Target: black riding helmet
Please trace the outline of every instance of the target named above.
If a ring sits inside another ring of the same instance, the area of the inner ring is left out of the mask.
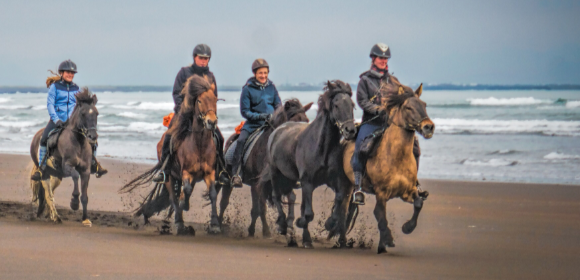
[[[269,66],[265,59],[259,58],[252,63],[252,72],[255,73],[260,68],[264,67],[268,68],[268,72],[269,70]]]
[[[372,48],[370,52],[370,57],[372,58],[373,56],[377,57],[381,57],[389,59],[391,56],[390,50],[389,46],[383,43],[376,43]]]
[[[193,53],[193,57],[198,56],[204,57],[211,58],[211,50],[209,46],[205,44],[199,44],[194,48]]]
[[[64,61],[59,65],[58,69],[59,73],[61,71],[69,71],[75,73],[77,73],[77,68],[76,64],[69,59]]]

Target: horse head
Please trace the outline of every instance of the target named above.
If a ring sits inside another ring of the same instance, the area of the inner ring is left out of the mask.
[[[389,124],[393,124],[405,129],[419,132],[424,138],[429,139],[433,136],[435,125],[429,117],[426,108],[426,103],[420,99],[422,92],[422,84],[413,92],[408,92],[403,87],[399,87],[398,93],[395,95],[387,95],[385,103],[389,116],[388,120]]]
[[[295,98],[293,98],[285,101],[283,105],[278,107],[274,112],[272,118],[271,125],[275,128],[286,122],[290,121],[297,122],[309,122],[306,112],[310,109],[313,104],[313,102],[306,104],[308,105],[303,106],[299,100]]]
[[[182,110],[193,112],[193,123],[197,121],[201,122],[206,130],[215,130],[218,122],[217,111],[217,98],[215,94],[215,84],[208,81],[207,78],[201,77],[197,75],[194,75],[189,78],[181,94],[185,94],[185,98]]]
[[[321,95],[318,101],[319,113],[324,112],[328,113],[331,121],[335,123],[343,137],[347,140],[354,138],[356,131],[353,112],[354,108],[354,103],[351,98],[352,96],[352,90],[350,85],[339,80],[335,80],[333,81],[328,81],[325,89],[325,93]]]
[[[75,132],[79,133],[85,137],[91,144],[95,144],[98,138],[97,127],[97,121],[99,113],[96,105],[98,101],[97,96],[93,94],[85,87],[80,92],[75,95],[76,101],[76,105],[71,115],[69,124]]]

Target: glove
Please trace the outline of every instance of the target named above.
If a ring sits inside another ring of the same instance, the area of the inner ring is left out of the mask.
[[[385,110],[387,109],[381,108],[377,110],[377,115],[383,116],[386,115],[387,111]]]
[[[270,120],[272,116],[271,114],[263,113],[264,114],[260,114],[260,119],[263,120],[268,121]]]
[[[64,122],[63,122],[60,120],[58,120],[55,125],[56,125],[57,128],[61,128],[64,127]]]

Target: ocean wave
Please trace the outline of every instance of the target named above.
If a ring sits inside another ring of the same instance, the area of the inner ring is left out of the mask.
[[[553,104],[555,101],[547,100],[537,99],[533,97],[528,97],[506,98],[500,98],[490,97],[488,98],[477,98],[467,99],[468,102],[470,102],[470,105],[477,106],[525,106],[545,104]]]
[[[498,150],[487,154],[490,155],[509,155],[514,154],[519,152],[515,150],[506,149],[504,150]]]
[[[174,105],[174,103],[170,102],[160,102],[156,103],[152,102],[130,102],[126,104],[128,105],[112,105],[111,107],[119,109],[140,110],[158,110],[173,111]]]
[[[3,97],[1,98],[0,99],[0,103],[5,103],[10,101],[12,99],[9,97]]]
[[[465,159],[460,162],[460,163],[465,165],[480,166],[490,166],[494,167],[503,166],[514,166],[518,164],[518,161],[509,161],[502,159],[491,159],[487,161],[483,160],[479,160]]]
[[[122,112],[115,115],[118,116],[135,119],[143,119],[147,117],[146,115],[137,113],[129,112]]]
[[[221,109],[238,108],[239,108],[239,104],[217,104],[217,108],[218,110]]]
[[[17,128],[32,127],[37,126],[43,123],[44,122],[34,121],[0,121],[0,127]]]
[[[580,101],[567,101],[565,106],[567,107],[565,108],[580,108]]]
[[[31,105],[0,105],[0,109],[7,110],[20,110],[31,109],[34,107]]]
[[[573,159],[580,159],[580,156],[578,155],[570,155],[557,152],[551,152],[543,157],[544,159],[553,160]]]
[[[432,119],[436,125],[436,132],[447,134],[459,134],[463,133],[478,134],[536,134],[566,136],[580,136],[580,121],[560,121],[538,120],[481,120],[475,119],[471,120],[467,119]]]
[[[131,122],[128,126],[115,125],[109,126],[99,126],[99,131],[108,132],[155,132],[162,131],[166,129],[162,123],[135,122]]]

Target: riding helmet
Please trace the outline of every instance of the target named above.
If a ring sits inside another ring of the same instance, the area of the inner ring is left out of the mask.
[[[389,46],[383,43],[376,43],[372,48],[370,52],[370,57],[372,58],[373,56],[387,58],[388,60],[391,56],[390,50]]]
[[[252,72],[256,73],[256,72],[259,68],[266,67],[269,71],[269,66],[265,59],[259,58],[257,58],[252,64]]]
[[[76,64],[69,59],[64,61],[59,65],[58,69],[59,73],[61,71],[69,71],[75,73],[77,73],[77,68]]]
[[[211,50],[209,46],[205,44],[199,44],[194,48],[193,52],[193,56],[199,56],[204,57],[211,58]]]

